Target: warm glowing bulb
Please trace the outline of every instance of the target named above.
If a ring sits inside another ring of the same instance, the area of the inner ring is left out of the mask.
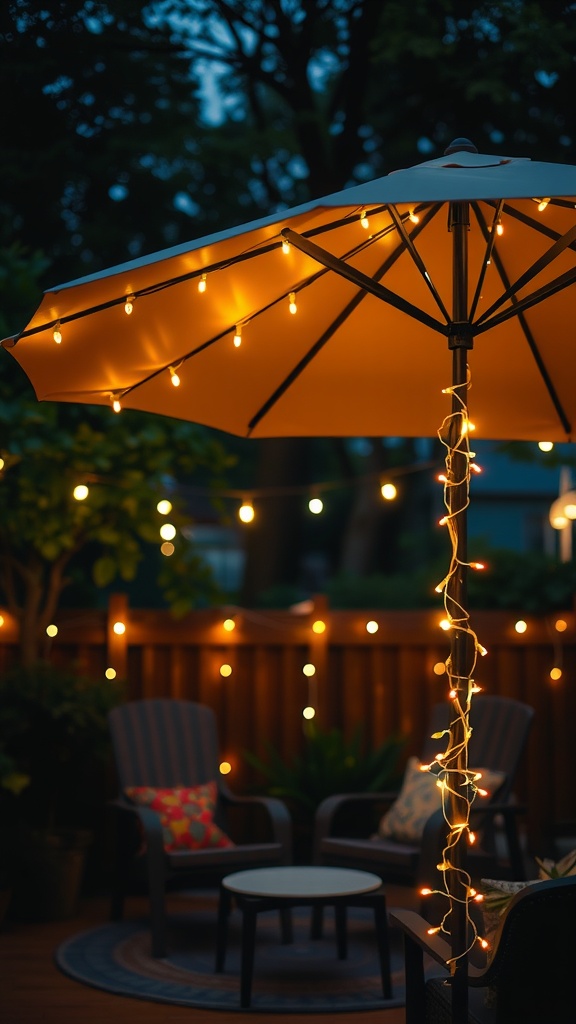
[[[361,226],[365,229],[368,229],[369,225],[369,220],[366,212],[365,210],[361,212],[360,218],[360,222]]]
[[[58,628],[55,624],[51,624],[47,626],[46,630],[46,634],[50,637],[55,637],[58,633]]]
[[[105,676],[108,680],[112,680],[115,679],[117,674],[115,669],[112,667],[108,667],[105,671]]]
[[[526,632],[527,628],[527,623],[523,620],[518,620],[515,624],[514,629],[518,634],[522,634]]]
[[[502,224],[499,220],[496,226],[496,233],[500,236],[502,236],[504,232],[504,229]]]
[[[317,634],[321,634],[325,632],[326,628],[326,623],[322,620],[316,620],[312,625],[312,631]]]
[[[175,545],[170,541],[164,541],[160,548],[161,554],[166,557],[169,557],[173,555],[175,551]]]
[[[171,382],[174,387],[178,387],[181,383],[181,379],[176,371],[173,367],[169,367],[170,376],[171,378]]]
[[[547,441],[539,441],[538,444],[539,449],[544,452],[549,452],[554,448],[553,442]]]
[[[161,499],[157,504],[156,508],[160,515],[167,515],[172,509],[172,505],[170,501],[166,499]]]
[[[230,774],[232,770],[232,767],[229,761],[222,761],[219,766],[220,774],[225,775]]]
[[[219,671],[221,676],[225,678],[231,676],[232,672],[232,668],[229,664],[224,663],[220,667]]]
[[[538,204],[538,211],[541,212],[545,210],[550,201],[549,197],[545,198],[543,198]]]
[[[198,283],[198,291],[203,294],[206,290],[207,284],[207,274],[203,273]]]
[[[113,632],[117,635],[123,635],[126,630],[126,626],[124,622],[120,621],[116,621],[113,625]]]
[[[289,254],[290,250],[290,246],[288,241],[285,238],[282,242],[282,252],[285,254]]]
[[[564,512],[568,519],[572,520],[576,520],[576,504],[572,503],[569,503],[564,506]]]
[[[562,676],[562,668],[555,666],[550,671],[550,676],[551,680],[555,681],[559,680]]]
[[[226,618],[223,623],[223,627],[225,631],[230,632],[234,630],[236,625],[235,620],[231,618]]]
[[[254,508],[250,502],[246,501],[241,505],[238,511],[238,516],[242,523],[250,523],[254,520],[255,514]]]
[[[3,469],[5,464],[4,459],[0,458],[0,471]]]
[[[567,623],[566,621],[562,619],[558,619],[555,623],[555,628],[558,632],[562,632],[566,631],[567,627]]]
[[[82,501],[86,499],[88,495],[89,491],[88,487],[82,484],[76,486],[73,491],[73,497],[78,501]]]
[[[321,513],[323,510],[323,503],[321,499],[317,497],[310,499],[308,505],[310,512],[316,515]]]
[[[445,618],[440,621],[439,625],[442,630],[446,631],[450,629],[451,625],[450,621]]]
[[[129,316],[133,311],[134,295],[129,295],[126,299],[124,307],[125,313]]]
[[[485,564],[480,562],[474,562],[470,563],[471,568],[472,568],[476,570],[481,570],[485,569]]]
[[[115,413],[119,413],[121,410],[121,403],[119,399],[118,398],[114,398],[112,402],[112,406],[113,410]]]
[[[438,662],[434,664],[433,669],[434,674],[439,675],[443,675],[446,671],[446,666],[444,662]]]
[[[412,210],[409,214],[409,219],[412,223],[417,224],[419,223],[420,219],[418,215],[413,211]]]
[[[1,614],[0,616],[0,626],[1,628],[4,624],[4,620],[5,621],[3,616]]]
[[[289,310],[291,314],[296,314],[297,310],[296,296],[295,292],[291,292],[289,296]]]
[[[315,675],[316,669],[314,665],[310,663],[308,663],[303,666],[302,671],[305,676],[309,678]]]
[[[310,720],[315,717],[315,710],[312,706],[308,706],[303,709],[302,714],[305,719]]]
[[[233,341],[234,346],[238,348],[242,343],[242,325],[238,324],[236,327],[234,336]]]
[[[564,528],[569,525],[569,520],[566,516],[562,515],[556,515],[551,519],[551,523],[552,527],[559,530]]]
[[[54,328],[53,335],[53,339],[56,344],[60,344],[62,341],[62,336],[60,328],[60,322],[58,321]]]
[[[163,540],[169,541],[173,540],[176,535],[176,527],[170,523],[166,523],[161,526],[160,531],[160,535]]]
[[[374,634],[378,631],[379,627],[378,623],[374,619],[367,622],[365,627],[367,632],[370,634]]]
[[[381,486],[381,491],[382,497],[386,500],[394,500],[397,495],[397,489],[394,484],[390,483],[386,483]]]

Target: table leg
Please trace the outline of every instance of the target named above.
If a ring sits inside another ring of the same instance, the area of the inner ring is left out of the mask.
[[[347,910],[345,902],[337,902],[334,906],[335,920],[337,943],[338,958],[342,960],[347,958]]]
[[[392,989],[390,969],[390,955],[389,942],[388,923],[385,898],[383,895],[376,898],[374,902],[374,912],[375,926],[381,973],[383,994],[385,999],[392,999]]]
[[[257,906],[253,903],[243,901],[241,905],[243,915],[242,930],[241,973],[241,997],[240,1002],[242,1008],[249,1008],[251,1001],[251,992],[254,962],[256,927]]]
[[[227,940],[228,922],[231,906],[232,897],[231,892],[221,885],[220,887],[217,924],[216,950],[215,973],[220,973],[224,968]]]

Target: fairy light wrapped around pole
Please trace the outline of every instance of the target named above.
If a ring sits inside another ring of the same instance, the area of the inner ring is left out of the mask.
[[[451,825],[468,819],[467,777],[468,716],[470,693],[469,681],[473,660],[467,621],[467,511],[469,488],[469,456],[467,399],[468,377],[467,354],[473,343],[468,321],[468,267],[467,234],[469,227],[469,208],[467,202],[451,203],[449,227],[453,234],[453,308],[454,326],[449,336],[449,346],[452,351],[452,413],[449,424],[449,446],[446,459],[447,494],[455,561],[446,585],[446,600],[451,623],[451,647],[448,668],[454,712],[451,716],[449,750],[455,752],[454,771],[449,774],[449,801]],[[452,1015],[454,1021],[467,1019],[467,957],[464,952],[468,946],[468,887],[464,878],[467,834],[461,829],[456,831],[453,843],[449,838],[451,868],[447,878],[450,897],[450,930],[453,954],[458,955],[453,964]]]

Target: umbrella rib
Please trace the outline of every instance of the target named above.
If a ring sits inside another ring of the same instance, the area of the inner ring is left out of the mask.
[[[512,295],[512,307],[490,321],[486,321],[480,326],[475,325],[475,333],[480,334],[513,317],[517,317],[519,323],[535,361],[549,396],[567,435],[571,435],[572,427],[561,403],[555,387],[524,315],[524,310],[567,286],[563,283],[551,291],[549,286],[543,289],[522,301]],[[509,281],[501,259],[496,248],[493,255],[497,269],[506,289],[509,289]],[[482,231],[486,234],[489,229],[479,209],[477,215]],[[576,272],[572,271],[572,276],[576,278]]]
[[[469,318],[473,322],[475,312],[479,302],[489,262],[492,258],[496,236],[496,228],[499,221],[504,200],[500,200],[496,206],[492,223],[491,229],[489,229],[485,219],[482,214],[478,202],[472,202],[471,205],[486,242],[486,250],[478,280],[476,289],[470,309]]]
[[[434,330],[446,336],[448,332],[447,326],[429,315],[381,284],[376,280],[350,266],[336,256],[313,243],[307,238],[285,227],[281,233],[285,239],[296,248],[308,255],[317,262],[353,283],[363,290],[372,294]]]
[[[479,324],[490,318],[491,314],[505,302],[514,297],[543,270],[547,268],[562,252],[571,247],[576,240],[576,224],[562,236],[558,237],[556,241],[541,258],[536,261],[530,268],[513,283],[507,285],[506,289],[496,302],[484,312],[477,322]],[[540,289],[536,294],[545,293],[545,289]],[[553,285],[562,278],[556,278]]]
[[[389,205],[388,211],[399,235],[404,243],[406,249],[412,258],[417,268],[434,298],[442,314],[448,323],[451,318],[437,290],[432,281],[425,264],[414,244],[412,236],[408,234],[405,226],[394,205]],[[428,222],[438,211],[440,207],[437,205],[432,208],[431,215],[427,219]]]

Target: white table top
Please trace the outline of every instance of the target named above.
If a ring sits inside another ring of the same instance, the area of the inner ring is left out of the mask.
[[[225,888],[240,895],[282,898],[308,898],[312,897],[325,898],[362,894],[379,888],[382,884],[381,878],[372,873],[356,870],[323,866],[278,866],[273,867],[240,871],[226,876],[221,883]]]

